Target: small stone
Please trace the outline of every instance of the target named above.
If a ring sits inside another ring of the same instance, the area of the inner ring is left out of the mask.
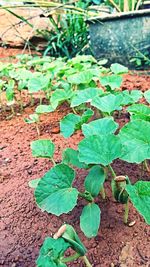
[[[136,223],[136,221],[131,221],[128,225],[129,227],[133,227]]]
[[[58,127],[56,127],[52,129],[51,132],[52,133],[56,134],[60,133],[60,128]]]

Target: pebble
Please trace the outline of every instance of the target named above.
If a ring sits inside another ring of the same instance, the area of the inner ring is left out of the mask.
[[[128,225],[129,227],[133,227],[136,223],[136,221],[131,221]]]

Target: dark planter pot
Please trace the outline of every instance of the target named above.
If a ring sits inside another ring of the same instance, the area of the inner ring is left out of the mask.
[[[150,58],[150,9],[146,9],[132,12],[112,14],[107,15],[100,17],[95,17],[88,20],[89,28],[90,31],[91,47],[95,57],[98,59],[104,58],[108,59],[108,64],[116,62],[127,66],[131,68],[136,67],[129,61],[136,56],[139,51],[143,54],[148,53]]]

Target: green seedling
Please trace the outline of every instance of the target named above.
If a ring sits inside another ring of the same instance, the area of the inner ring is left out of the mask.
[[[15,97],[14,93],[15,81],[11,79],[11,81],[10,79],[6,85],[5,83],[6,93],[7,105],[10,106],[12,112],[12,116],[16,115],[15,114],[15,111],[13,106],[15,102]]]
[[[24,119],[24,121],[28,124],[35,124],[38,136],[40,136],[40,132],[39,125],[40,120],[39,115],[34,113],[34,114],[29,115],[29,119],[27,118]]]
[[[77,234],[72,226],[67,224],[65,224],[60,227],[60,229],[54,234],[53,238],[49,237],[46,238],[40,250],[40,253],[38,258],[36,261],[37,267],[63,267],[67,266],[66,263],[71,262],[78,259],[80,257],[87,267],[92,267],[87,257],[86,256],[87,251],[85,247],[79,238]],[[76,253],[68,257],[65,257],[65,253],[68,249],[68,248],[72,248],[72,250]]]

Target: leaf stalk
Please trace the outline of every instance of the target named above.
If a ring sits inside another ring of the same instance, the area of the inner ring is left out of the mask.
[[[123,220],[125,225],[126,224],[128,223],[129,207],[129,199],[128,197],[127,203],[125,205],[124,218]]]
[[[85,256],[82,257],[82,258],[87,267],[92,267],[92,266],[87,257]]]

